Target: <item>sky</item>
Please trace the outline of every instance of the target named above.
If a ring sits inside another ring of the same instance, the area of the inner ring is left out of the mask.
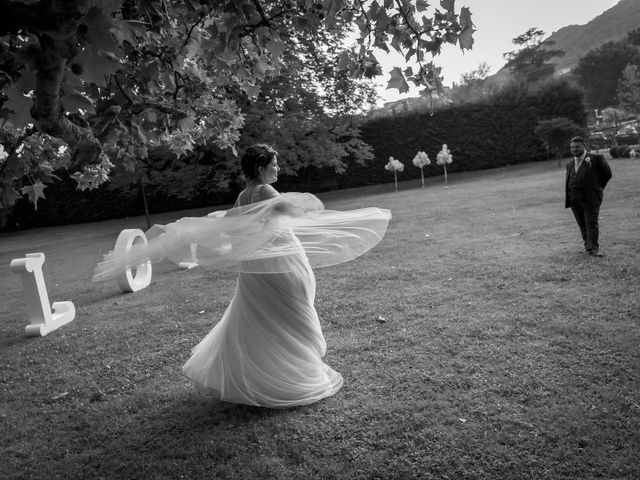
[[[461,7],[470,7],[475,28],[473,49],[462,52],[458,46],[446,45],[440,54],[434,58],[434,63],[442,67],[444,85],[449,86],[454,82],[459,83],[462,74],[477,69],[480,63],[485,62],[490,66],[489,75],[496,73],[505,63],[503,53],[516,50],[512,40],[532,27],[545,31],[545,38],[561,28],[570,25],[583,25],[613,6],[620,0],[456,0],[455,7],[458,13]],[[385,56],[383,52],[376,56],[383,66],[384,75],[380,77],[378,92],[383,98],[381,102],[393,101],[418,95],[419,89],[413,89],[407,94],[399,95],[396,89],[386,90],[386,86],[389,76],[388,72],[395,66],[404,67],[403,58],[398,55]]]

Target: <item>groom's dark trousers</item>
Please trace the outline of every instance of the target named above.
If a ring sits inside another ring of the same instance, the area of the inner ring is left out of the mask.
[[[570,161],[567,165],[566,171],[565,208],[571,208],[579,227],[586,250],[590,252],[599,250],[599,225],[598,221],[600,208],[603,198],[603,190],[612,176],[610,167],[602,155],[588,153],[576,173],[575,168],[575,161]]]

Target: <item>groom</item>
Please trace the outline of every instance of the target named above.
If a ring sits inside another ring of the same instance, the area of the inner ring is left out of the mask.
[[[585,150],[584,140],[580,137],[573,137],[570,143],[570,149],[574,159],[567,164],[566,169],[565,208],[571,208],[579,227],[584,242],[585,252],[596,257],[603,257],[598,245],[599,227],[598,220],[600,207],[603,199],[603,190],[612,176],[612,170],[601,154],[589,153]]]

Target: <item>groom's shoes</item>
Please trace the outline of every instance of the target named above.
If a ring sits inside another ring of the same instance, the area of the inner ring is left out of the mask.
[[[603,257],[604,255],[603,253],[596,249],[595,250],[591,250],[588,252],[591,256],[598,257]]]

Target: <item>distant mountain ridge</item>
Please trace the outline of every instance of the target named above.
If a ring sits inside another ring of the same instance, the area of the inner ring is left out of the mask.
[[[576,66],[579,60],[591,50],[598,48],[604,43],[621,40],[631,31],[640,27],[640,0],[620,0],[620,2],[584,25],[572,25],[561,28],[545,40],[555,41],[553,48],[565,51],[565,56],[554,59],[557,72],[562,74]]]
[[[562,28],[550,35],[545,40],[556,42],[549,49],[565,51],[565,55],[551,60],[556,66],[556,74],[564,74],[577,65],[580,59],[590,51],[599,47],[605,43],[622,40],[629,32],[640,27],[640,0],[620,0],[616,5],[607,10],[584,25],[570,25]],[[508,76],[508,70],[504,67],[495,74],[496,80]]]

